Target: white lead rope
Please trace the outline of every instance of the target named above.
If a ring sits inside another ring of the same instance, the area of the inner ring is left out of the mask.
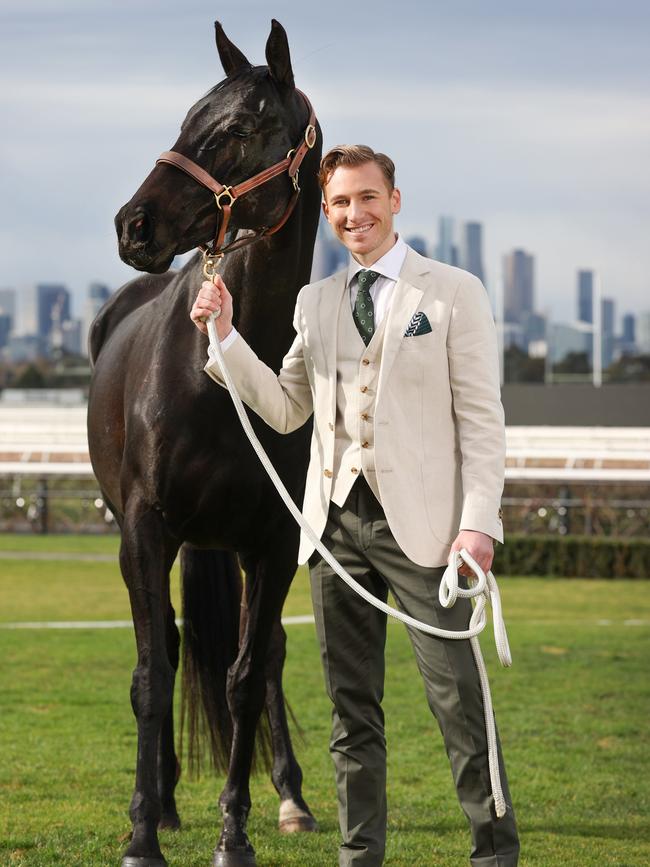
[[[488,750],[489,769],[496,815],[499,819],[507,813],[500,779],[496,732],[488,676],[477,637],[486,625],[486,604],[490,601],[493,609],[493,627],[498,656],[504,667],[512,664],[498,587],[491,571],[486,574],[465,549],[450,554],[447,567],[440,582],[439,599],[442,607],[451,608],[459,596],[476,600],[468,627],[464,630],[453,631],[427,624],[391,607],[375,597],[351,577],[325,547],[307,522],[289,494],[253,430],[238,392],[227,368],[214,323],[216,317],[213,313],[207,321],[210,346],[243,428],[268,475],[295,520],[318,552],[347,585],[369,603],[386,614],[420,631],[440,638],[456,640],[469,639],[475,658],[482,690]],[[475,572],[476,583],[467,590],[458,586],[458,566],[464,561]]]

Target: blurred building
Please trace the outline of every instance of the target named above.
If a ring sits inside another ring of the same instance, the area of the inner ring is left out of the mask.
[[[12,330],[13,321],[11,316],[6,313],[0,313],[0,349],[4,348],[8,343]]]
[[[111,295],[111,290],[107,285],[98,282],[94,282],[89,284],[84,304],[80,338],[80,354],[87,355],[87,347],[88,337],[92,323],[103,306],[109,299]]]
[[[593,306],[594,284],[594,272],[590,270],[579,270],[577,277],[578,301],[578,320],[582,322],[593,323]]]
[[[427,244],[425,239],[421,236],[415,235],[416,236],[411,236],[405,239],[405,242],[413,249],[420,254],[424,256],[428,256],[427,249]]]
[[[10,317],[11,325],[13,327],[16,321],[16,293],[14,289],[10,288],[0,289],[0,315],[4,315]]]
[[[601,323],[602,345],[602,364],[604,368],[608,367],[613,361],[616,343],[615,330],[615,303],[613,299],[609,298],[603,298],[601,302]]]
[[[526,315],[534,313],[534,257],[523,250],[515,249],[503,257],[504,321],[512,323],[522,323]]]
[[[483,262],[482,243],[482,224],[477,222],[467,222],[463,224],[461,237],[460,252],[460,264],[463,268],[476,276],[485,284],[485,279]]]
[[[548,332],[548,349],[550,363],[555,364],[563,360],[571,353],[585,353],[589,361],[592,357],[592,344],[593,340],[592,327],[589,323],[577,322],[572,324],[562,323],[549,323]]]
[[[454,240],[455,232],[454,221],[453,217],[447,216],[441,216],[439,220],[438,243],[436,249],[435,259],[444,263],[456,266],[459,264],[458,250]]]
[[[646,311],[638,315],[637,319],[636,338],[636,344],[639,353],[645,355],[650,354],[650,311]]]

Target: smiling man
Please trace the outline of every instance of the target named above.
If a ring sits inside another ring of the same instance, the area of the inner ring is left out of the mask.
[[[220,310],[216,325],[233,379],[244,401],[278,432],[290,433],[314,414],[314,430],[303,512],[316,533],[351,576],[384,602],[391,591],[399,607],[417,619],[450,630],[466,629],[471,611],[469,600],[460,598],[451,610],[441,609],[437,591],[450,551],[466,548],[485,571],[491,567],[494,540],[503,541],[499,503],[503,485],[505,443],[495,328],[484,286],[469,273],[420,256],[395,234],[394,218],[402,206],[391,159],[366,147],[345,145],[332,149],[322,160],[320,174],[324,212],[339,240],[350,252],[348,269],[300,290],[294,320],[296,336],[278,375],[261,362],[232,326],[232,297],[221,279],[203,284],[190,314],[194,322],[205,333],[204,317]],[[298,562],[309,562],[313,603],[327,689],[333,705],[331,752],[335,767],[342,838],[338,863],[344,867],[376,867],[383,862],[386,831],[386,751],[382,705],[386,617],[349,590],[303,535]],[[471,825],[473,867],[515,867],[520,848],[501,755],[502,785],[508,806],[505,817],[496,819],[492,802],[483,707],[479,678],[469,642],[439,639],[408,629],[428,701],[443,734],[460,803]],[[211,357],[204,369],[222,385],[217,365]]]

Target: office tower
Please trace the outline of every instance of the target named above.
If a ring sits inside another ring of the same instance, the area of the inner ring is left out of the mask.
[[[612,363],[614,354],[615,344],[615,303],[613,299],[609,298],[603,298],[601,302],[601,323],[602,345],[602,364],[605,369]]]
[[[441,216],[439,219],[439,234],[435,257],[437,260],[450,265],[458,265],[458,250],[454,243],[454,218],[447,216]]]
[[[78,319],[71,319],[62,323],[61,328],[61,346],[66,352],[75,355],[80,355],[82,352],[82,320]]]
[[[9,314],[0,312],[0,349],[4,348],[8,344],[12,328],[12,318]]]
[[[8,316],[10,319],[13,327],[16,321],[16,293],[14,289],[10,288],[0,289],[0,314]]]
[[[563,361],[569,353],[584,354],[590,359],[592,355],[593,336],[590,324],[581,322],[577,322],[573,324],[555,323],[549,323],[549,361],[554,364]]]
[[[534,313],[534,257],[522,250],[515,249],[503,257],[504,318],[505,322],[520,323],[524,320],[525,314]]]
[[[582,322],[593,323],[593,307],[594,285],[594,272],[590,270],[578,270],[578,320]]]
[[[646,311],[639,314],[637,320],[636,339],[636,343],[639,354],[646,355],[650,355],[650,311]]]
[[[634,344],[635,340],[636,320],[634,314],[628,313],[623,316],[623,331],[622,336],[624,344]]]
[[[111,293],[110,289],[107,285],[97,282],[91,282],[88,287],[86,297],[84,302],[83,319],[80,350],[82,354],[87,355],[87,344],[89,332],[92,323],[103,306],[110,297]]]
[[[427,257],[427,246],[426,241],[423,237],[419,236],[411,236],[405,239],[407,244],[413,249],[420,254]]]
[[[485,282],[484,275],[482,248],[482,225],[477,222],[468,222],[463,225],[461,241],[460,262],[461,267],[478,277],[483,282]]]
[[[36,289],[36,334],[45,340],[49,339],[54,323],[60,324],[70,319],[70,292],[61,284],[37,284]]]

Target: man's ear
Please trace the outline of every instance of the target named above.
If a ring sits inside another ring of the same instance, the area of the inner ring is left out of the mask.
[[[395,215],[399,213],[401,209],[401,193],[398,188],[394,188],[391,194],[391,213]]]
[[[329,210],[326,202],[324,198],[321,203],[322,205],[322,210],[324,215],[328,222],[330,222]]]

